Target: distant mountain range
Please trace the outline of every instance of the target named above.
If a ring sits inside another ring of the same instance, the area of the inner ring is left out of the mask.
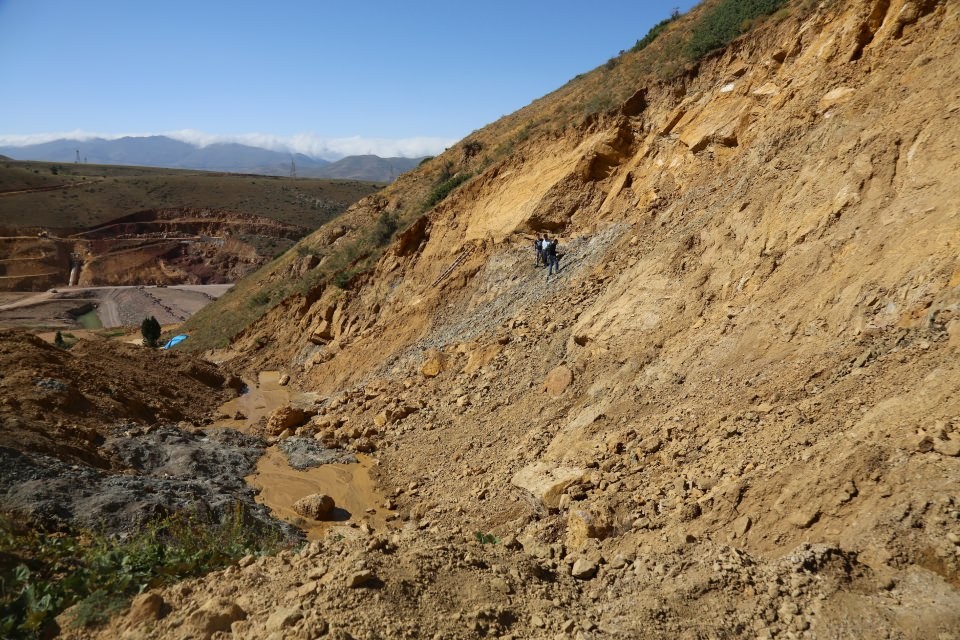
[[[0,153],[13,159],[68,163],[76,162],[78,154],[80,161],[92,164],[112,164],[273,175],[289,176],[294,166],[298,177],[336,178],[382,182],[391,182],[401,174],[417,166],[424,158],[383,158],[373,155],[351,156],[332,162],[303,155],[279,152],[257,147],[233,143],[217,143],[202,147],[163,136],[125,137],[111,140],[100,138],[84,140],[60,139],[44,143],[25,146],[0,146]]]

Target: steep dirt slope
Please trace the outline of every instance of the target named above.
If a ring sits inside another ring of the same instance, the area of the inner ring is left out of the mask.
[[[232,628],[234,637],[669,637],[955,638],[960,624],[960,276],[958,211],[960,155],[960,7],[950,1],[848,0],[757,31],[674,82],[641,86],[624,106],[563,135],[535,136],[463,187],[394,242],[373,273],[344,290],[320,288],[279,305],[233,345],[237,369],[285,368],[301,388],[330,396],[321,413],[298,433],[375,452],[380,481],[399,530],[374,533],[362,527],[276,559],[263,559],[157,594],[170,611],[142,599],[102,637],[183,637]],[[555,277],[533,268],[532,232],[560,233],[563,271]]]

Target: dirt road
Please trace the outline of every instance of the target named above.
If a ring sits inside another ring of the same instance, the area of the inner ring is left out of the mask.
[[[88,304],[95,312],[104,328],[111,328],[138,325],[143,318],[153,316],[162,324],[176,324],[182,322],[227,291],[233,285],[183,285],[166,287],[119,286],[115,287],[79,287],[47,291],[23,297],[0,305],[0,327],[40,327],[75,328],[79,326],[77,316],[85,313],[84,309]]]

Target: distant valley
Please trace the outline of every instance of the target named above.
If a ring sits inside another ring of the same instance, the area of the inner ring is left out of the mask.
[[[96,138],[84,140],[62,139],[26,146],[0,146],[0,154],[14,159],[66,163],[103,164],[188,169],[262,175],[344,179],[380,182],[392,182],[401,174],[417,166],[424,158],[383,158],[373,155],[349,156],[333,162],[300,154],[294,154],[234,143],[215,143],[203,147],[164,136],[147,136],[112,139]]]
[[[7,160],[0,161],[0,307],[4,292],[37,292],[70,284],[85,287],[137,285],[207,285],[231,283],[270,261],[312,230],[340,216],[351,204],[384,188],[380,182],[338,179],[296,178],[146,167]],[[33,325],[39,314],[18,309],[16,321],[0,309],[0,325]],[[64,313],[84,306],[70,303]]]

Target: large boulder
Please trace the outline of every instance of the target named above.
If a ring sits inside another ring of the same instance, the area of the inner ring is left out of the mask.
[[[425,355],[424,361],[421,367],[421,374],[425,377],[432,378],[437,376],[448,367],[448,358],[437,349],[429,349]]]
[[[225,597],[214,597],[206,602],[189,616],[188,621],[190,626],[194,628],[202,638],[209,638],[218,632],[230,632],[232,623],[246,618],[246,612],[235,602]]]
[[[525,489],[535,496],[547,508],[555,509],[559,507],[560,498],[569,486],[581,480],[585,473],[584,469],[576,467],[563,467],[544,462],[538,462],[527,466],[516,473],[511,479],[512,485]]]
[[[290,406],[278,408],[271,413],[267,423],[267,433],[270,435],[278,435],[288,429],[293,429],[306,423],[311,416],[307,412],[302,409]]]
[[[573,381],[573,373],[570,368],[564,365],[560,365],[551,370],[544,381],[544,391],[554,397],[561,397]]]
[[[336,506],[333,498],[325,494],[312,494],[299,499],[293,506],[294,511],[302,516],[316,520],[326,520],[330,518]]]
[[[570,548],[578,549],[584,546],[588,539],[604,539],[611,535],[614,529],[612,514],[608,508],[598,505],[584,505],[570,510],[567,522],[567,543]]]

